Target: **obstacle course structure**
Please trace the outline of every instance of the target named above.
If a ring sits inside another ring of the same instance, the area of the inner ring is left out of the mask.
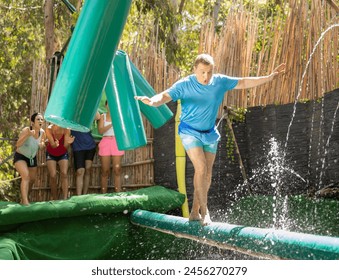
[[[2,232],[0,238],[0,259],[87,259],[132,258],[125,243],[135,238],[129,224],[129,217],[121,217],[135,210],[130,219],[135,225],[152,228],[179,237],[184,237],[220,247],[271,258],[302,259],[339,259],[339,239],[332,237],[320,237],[283,231],[276,231],[217,223],[202,228],[198,222],[190,222],[184,218],[149,212],[144,210],[165,212],[180,206],[184,203],[184,195],[176,193],[181,203],[168,199],[168,193],[164,196],[151,188],[134,193],[74,197],[66,201],[36,203],[26,207],[18,205],[4,205],[1,209]],[[102,0],[100,1],[86,1],[79,18],[53,90],[45,114],[45,119],[60,126],[82,131],[89,131],[103,92],[106,93],[117,137],[118,147],[122,149],[134,149],[146,144],[140,113],[141,110],[155,128],[160,127],[172,117],[171,111],[165,106],[155,109],[134,101],[134,95],[151,95],[156,94],[129,59],[125,53],[116,49],[124,26],[131,2],[123,0],[118,1]],[[124,246],[118,250],[120,254],[113,254],[112,250],[116,249],[112,243],[102,240],[91,248],[85,242],[89,237],[87,232],[124,242]],[[81,234],[84,242],[80,243],[70,238],[68,244],[61,243],[76,219],[82,225],[73,229],[73,233]],[[97,223],[102,218],[102,214],[109,215],[104,217],[108,225],[105,231]],[[50,236],[59,237],[59,243],[49,244]],[[120,232],[121,226],[117,221],[122,219],[125,223],[125,233]],[[178,156],[183,166],[184,155],[178,151]],[[22,220],[26,214],[33,220],[26,221]],[[149,207],[156,201],[160,207]],[[42,241],[40,233],[49,237]],[[169,246],[173,245],[159,243],[158,246]],[[130,242],[130,249],[137,244]],[[87,199],[91,200],[88,204],[82,202]],[[66,225],[61,230],[60,224]],[[47,223],[49,231],[45,231]],[[161,208],[167,204],[167,209]],[[120,216],[115,216],[119,210]],[[40,237],[34,240],[35,235]],[[94,254],[93,247],[97,249]]]
[[[202,227],[199,222],[189,222],[187,218],[170,215],[165,213],[181,208],[186,196],[158,185],[134,191],[122,193],[92,194],[72,197],[68,200],[37,202],[25,207],[16,203],[0,202],[0,259],[30,260],[45,259],[55,260],[82,259],[194,259],[199,252],[206,252],[198,258],[208,258],[208,247],[235,251],[258,258],[274,259],[331,260],[339,260],[339,238],[269,229],[250,227],[225,223],[213,223],[208,226]]]
[[[89,131],[103,93],[105,90],[109,106],[119,149],[124,150],[134,149],[146,145],[147,142],[140,112],[139,103],[133,98],[138,94],[153,96],[155,92],[138,70],[130,61],[126,53],[117,50],[117,48],[131,3],[131,1],[114,1],[104,0],[102,1],[86,1],[78,20],[74,31],[63,63],[61,67],[45,112],[45,119],[60,126],[80,131]],[[141,111],[155,128],[164,125],[173,115],[165,104],[157,108],[146,108],[146,105],[141,105]]]

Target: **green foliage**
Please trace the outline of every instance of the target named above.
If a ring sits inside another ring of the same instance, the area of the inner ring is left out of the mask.
[[[5,0],[0,0],[0,8],[2,16],[0,18],[0,24],[2,32],[0,34],[0,95],[1,117],[9,122],[1,122],[0,129],[5,137],[12,138],[16,135],[22,124],[29,114],[30,105],[32,64],[34,58],[41,56],[43,42],[43,33],[38,31],[43,30],[43,14],[41,11],[41,1],[25,1],[21,0],[15,1],[15,5],[11,5],[13,1]]]
[[[197,55],[201,25],[204,11],[204,0],[188,1],[183,1],[186,3],[180,11],[179,1],[147,0],[137,0],[132,2],[132,6],[123,32],[122,41],[125,45],[130,45],[132,50],[134,44],[143,44],[145,47],[157,41],[161,49],[165,51],[166,57],[168,62],[177,66],[181,69],[183,74],[190,72],[193,64],[194,57]],[[156,39],[152,36],[156,33]],[[131,51],[126,49],[125,51]]]
[[[0,154],[0,201],[18,201],[19,195],[19,187],[20,182],[15,179],[16,172],[13,166],[13,146],[11,141],[4,140],[3,136],[0,132],[0,141],[1,145]]]
[[[304,99],[299,99],[299,103],[303,103],[304,104],[310,102],[310,99],[306,98],[302,98]]]
[[[158,39],[161,47],[164,48],[166,45],[166,55],[169,61],[175,61],[178,48],[179,48],[176,33],[179,22],[179,18],[174,8],[169,1],[155,0],[149,0],[147,1],[135,1],[137,13],[147,14],[150,18],[153,23],[152,26],[158,29],[157,30]]]
[[[227,158],[234,162],[235,159],[234,154],[234,150],[235,146],[234,137],[233,139],[232,134],[228,125],[225,126],[226,138],[226,146]]]
[[[226,124],[225,128],[226,140],[226,145],[227,157],[233,161],[234,161],[234,158],[235,140],[228,125]],[[231,124],[235,122],[239,122],[241,123],[245,121],[246,117],[247,109],[245,108],[237,108],[235,109],[231,109],[232,113],[228,113],[228,118]]]
[[[1,13],[0,22],[1,31],[0,36],[0,101],[1,117],[9,121],[0,123],[0,130],[6,138],[14,138],[26,123],[29,116],[32,79],[32,74],[33,60],[39,58],[43,58],[45,53],[44,48],[45,41],[44,26],[44,12],[42,0],[16,0],[13,5],[13,0],[0,0],[0,9]],[[55,5],[56,13],[55,17],[59,40],[62,42],[69,36],[65,30],[70,29],[70,16],[65,6],[57,0]]]
[[[259,18],[261,21],[260,25],[269,24],[264,22],[266,18],[271,18],[272,22],[275,17],[285,17],[282,7],[283,5],[282,1],[276,0],[270,0],[259,2],[251,0],[244,0],[237,4],[232,1],[202,0],[187,1],[139,0],[134,0],[132,5],[122,39],[126,44],[128,41],[132,49],[134,44],[142,44],[146,46],[156,41],[159,43],[160,48],[165,51],[167,60],[170,64],[176,65],[180,70],[183,76],[191,73],[194,59],[198,53],[201,28],[203,24],[214,19],[216,34],[220,31],[224,24],[231,9],[245,9],[249,11],[258,10]],[[257,53],[272,42],[262,40],[265,34],[261,34],[256,47]],[[180,8],[181,3],[184,3],[181,10]],[[152,37],[156,33],[156,38]],[[262,27],[258,30],[264,30]],[[147,35],[145,41],[145,33]],[[142,41],[138,40],[142,37]],[[267,38],[267,33],[264,37]]]
[[[256,46],[256,51],[259,52],[263,49],[268,49],[271,42],[266,38],[273,38],[274,36],[273,30],[277,27],[273,26],[272,27],[272,22],[276,22],[276,18],[284,19],[286,16],[282,8],[280,1],[273,0],[269,0],[266,4],[259,5],[258,7],[259,11],[258,14],[258,18],[260,21],[260,25],[262,26],[266,25],[266,28],[258,28],[259,34],[258,41],[257,39]],[[263,33],[265,30],[265,34]]]
[[[233,123],[233,121],[240,122],[242,122],[241,123],[245,121],[247,110],[247,108],[234,108],[236,109],[232,109],[232,114],[229,114],[229,118]]]
[[[193,63],[195,58],[198,53],[200,34],[202,24],[204,16],[203,3],[206,2],[201,0],[199,1],[186,1],[185,8],[184,12],[180,15],[180,25],[178,28],[177,36],[178,40],[180,46],[177,51],[177,61],[175,61],[175,65],[179,67],[181,71],[183,76],[188,74],[192,72]]]

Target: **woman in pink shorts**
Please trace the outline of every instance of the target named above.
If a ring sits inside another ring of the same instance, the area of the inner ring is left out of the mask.
[[[99,133],[103,135],[102,139],[99,144],[99,153],[98,153],[101,158],[102,169],[101,176],[101,193],[107,193],[108,178],[110,170],[111,161],[112,159],[112,172],[114,175],[114,182],[115,192],[121,192],[121,161],[125,151],[119,151],[116,140],[113,128],[112,123],[110,112],[106,101],[105,105],[107,109],[107,113],[101,114],[98,126]]]

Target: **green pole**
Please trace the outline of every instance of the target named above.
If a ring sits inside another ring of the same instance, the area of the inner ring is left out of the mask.
[[[323,236],[299,233],[282,230],[249,227],[224,223],[212,223],[207,226],[201,226],[198,220],[191,222],[184,218],[141,210],[135,210],[131,216],[131,222],[135,224],[184,238],[191,239],[196,241],[226,249],[238,251],[245,254],[263,257],[271,259],[293,259],[306,260],[310,259],[317,260],[339,260],[339,238],[335,237]]]
[[[135,100],[135,88],[129,59],[126,53],[122,51],[117,51],[110,71],[105,90],[111,116],[116,139],[119,150],[128,150],[137,148],[146,145],[147,141],[145,133],[139,106],[137,100]]]
[[[98,107],[105,84],[127,17],[130,8],[131,0],[101,0],[99,1],[85,1],[84,5],[78,20],[65,57],[45,112],[45,119],[62,127],[66,127],[71,129],[85,132],[89,130]]]
[[[152,107],[145,104],[141,102],[139,102],[140,109],[143,114],[150,122],[152,126],[156,129],[162,126],[173,117],[173,114],[166,104],[162,105],[158,107]],[[144,78],[139,71],[135,65],[130,61],[137,96],[146,96],[151,97],[157,94],[150,84]]]

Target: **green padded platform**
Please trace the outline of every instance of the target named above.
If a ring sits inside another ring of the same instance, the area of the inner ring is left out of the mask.
[[[0,202],[0,259],[26,259],[30,260],[43,259],[53,260],[58,259],[66,260],[71,259],[159,259],[163,258],[172,259],[182,258],[184,250],[178,249],[182,246],[189,248],[183,242],[173,237],[159,233],[155,234],[130,223],[130,213],[137,209],[148,209],[152,211],[164,212],[181,207],[184,200],[184,195],[172,190],[159,186],[155,186],[123,193],[95,194],[71,197],[69,200],[32,203],[29,207],[14,203]]]

